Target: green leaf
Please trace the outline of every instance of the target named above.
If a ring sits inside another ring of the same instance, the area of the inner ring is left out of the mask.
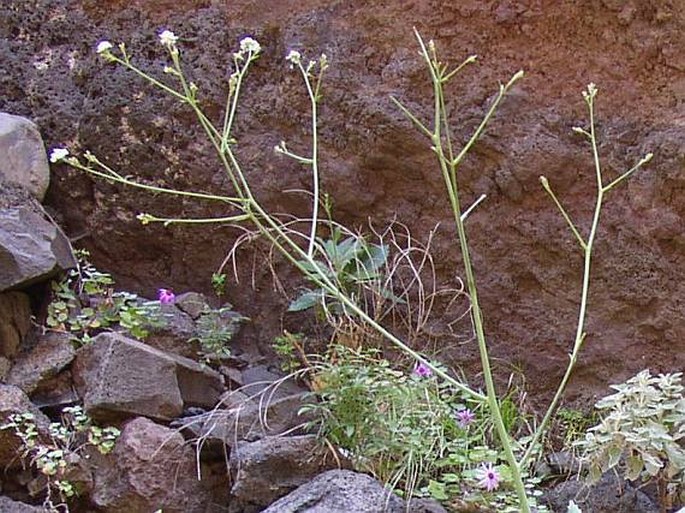
[[[627,462],[626,477],[630,481],[638,479],[644,467],[642,458],[638,455],[632,455],[627,458]]]
[[[433,498],[439,501],[445,501],[450,498],[446,492],[446,487],[445,483],[433,480],[430,480],[428,486],[428,491]]]
[[[321,303],[323,295],[323,290],[313,291],[310,290],[303,293],[297,298],[290,303],[288,307],[288,311],[293,312],[303,311],[311,308]]]
[[[611,469],[616,466],[619,462],[623,451],[621,447],[613,446],[609,448],[607,453],[608,457],[608,466],[605,470]]]

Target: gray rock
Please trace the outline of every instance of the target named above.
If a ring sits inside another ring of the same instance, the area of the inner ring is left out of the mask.
[[[39,204],[32,198],[23,203],[0,208],[0,291],[12,288],[24,287],[46,279],[61,271],[74,267],[76,263],[69,241],[59,227],[47,217]],[[1,197],[0,204],[6,203]]]
[[[22,502],[12,500],[8,497],[0,496],[0,512],[5,513],[46,513],[46,509],[42,507],[30,505]]]
[[[94,491],[91,496],[93,503],[104,513],[154,512],[161,509],[165,513],[205,513],[213,500],[207,482],[198,480],[195,464],[195,453],[178,432],[143,418],[136,418],[126,424],[111,454],[98,460],[94,466]]]
[[[182,414],[184,407],[196,406],[207,409],[212,408],[218,401],[223,390],[223,379],[220,374],[189,359],[160,351],[154,348],[116,333],[103,333],[93,338],[91,343],[78,350],[73,370],[76,387],[84,401],[84,407],[87,413],[95,418],[130,416],[145,416],[168,421]]]
[[[222,398],[221,407],[198,416],[179,419],[173,422],[172,426],[182,428],[185,437],[201,446],[203,457],[209,459],[223,457],[225,447],[234,447],[243,441],[256,441],[266,437],[286,434],[306,434],[305,423],[312,419],[311,415],[298,415],[298,411],[310,399],[303,394],[297,394],[271,401],[267,398],[251,398],[240,392],[231,392],[229,396]]]
[[[311,435],[288,437],[268,437],[256,442],[239,444],[233,451],[230,458],[230,466],[233,476],[231,494],[234,500],[238,502],[245,513],[259,510],[307,482],[323,471],[336,467],[336,462],[326,447],[319,443],[316,437]]]
[[[0,427],[7,424],[11,415],[21,413],[30,413],[34,415],[34,420],[40,436],[46,436],[50,422],[48,418],[44,415],[34,406],[26,395],[17,387],[10,385],[0,385]],[[21,461],[19,457],[22,445],[20,440],[12,427],[5,429],[0,429],[0,468],[15,468],[21,466]]]
[[[146,344],[162,351],[172,353],[190,359],[195,359],[200,349],[199,343],[189,341],[195,334],[195,324],[191,316],[180,309],[175,304],[170,304],[162,305],[162,312],[164,316],[164,324],[161,326],[148,327],[149,333],[145,340]]]
[[[447,509],[446,509],[437,501],[433,499],[425,498],[411,498],[408,504],[407,513],[448,513]]]
[[[10,183],[18,185],[30,192],[38,201],[42,201],[49,185],[49,167],[46,152],[42,138],[35,124],[26,118],[5,113],[0,113],[0,162],[0,182]]]
[[[320,475],[269,506],[261,513],[406,513],[406,508],[403,500],[386,490],[381,483],[367,475],[345,470],[331,470]]]
[[[299,393],[306,392],[308,389],[299,384],[292,379],[283,379],[286,377],[280,372],[274,372],[267,365],[257,364],[248,367],[242,370],[239,384],[242,390],[250,395],[255,395],[262,392],[271,393],[270,388],[274,391],[273,395],[278,398],[288,396]],[[278,383],[278,386],[274,388],[274,383]]]
[[[210,308],[206,298],[203,294],[195,292],[187,292],[176,296],[174,303],[176,307],[190,316],[193,320],[197,320],[204,311]]]
[[[31,351],[19,355],[13,365],[6,382],[20,388],[29,395],[37,389],[44,381],[54,377],[74,360],[76,352],[70,340],[69,334],[57,332],[48,332],[40,338],[37,344]]]
[[[22,342],[30,329],[31,323],[31,313],[29,296],[22,292],[15,291],[0,293],[0,356],[4,356],[8,358],[13,358],[17,353]]]
[[[583,512],[600,513],[659,513],[660,509],[645,493],[634,487],[629,481],[623,481],[614,474],[610,472],[603,475],[599,482],[594,485],[590,486],[581,481],[574,479],[561,483],[545,493],[548,503],[554,511],[566,511],[569,500],[574,500]]]

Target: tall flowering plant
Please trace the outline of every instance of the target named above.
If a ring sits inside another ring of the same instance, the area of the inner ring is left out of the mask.
[[[108,41],[98,43],[96,50],[105,62],[124,67],[188,106],[193,112],[213,146],[231,184],[230,195],[217,195],[189,190],[179,190],[149,185],[114,170],[87,151],[81,159],[70,155],[66,148],[54,148],[51,154],[52,163],[62,162],[87,173],[113,182],[157,193],[219,203],[230,210],[226,216],[213,218],[166,218],[145,212],[138,213],[141,223],[185,224],[238,223],[249,224],[310,281],[402,351],[416,361],[415,374],[419,377],[432,377],[444,380],[474,401],[486,401],[518,499],[521,512],[531,512],[522,478],[565,388],[585,339],[585,323],[593,249],[605,195],[652,158],[650,153],[618,178],[607,182],[602,173],[595,134],[594,105],[597,89],[592,83],[583,94],[589,113],[589,127],[574,129],[590,143],[596,176],[596,201],[592,223],[586,234],[571,219],[545,177],[540,178],[543,187],[562,214],[578,244],[585,260],[577,329],[566,373],[543,419],[522,456],[516,457],[513,440],[505,428],[490,365],[490,360],[473,265],[471,261],[466,226],[467,218],[484,197],[465,208],[460,193],[458,170],[462,162],[488,125],[501,102],[524,73],[518,72],[500,88],[482,120],[466,143],[459,150],[451,135],[451,121],[447,111],[444,87],[464,67],[476,61],[473,55],[452,69],[438,59],[436,46],[431,40],[426,44],[417,32],[420,53],[428,68],[433,89],[433,113],[431,122],[423,122],[397,99],[392,99],[398,107],[429,141],[431,150],[435,153],[445,185],[463,260],[472,314],[486,389],[483,393],[463,383],[413,350],[408,344],[378,322],[337,284],[329,269],[323,263],[326,249],[316,235],[320,220],[319,209],[321,201],[319,178],[317,124],[322,82],[329,63],[325,54],[308,61],[298,50],[291,50],[286,57],[288,63],[301,74],[309,98],[312,124],[312,145],[307,156],[290,151],[285,141],[276,146],[275,151],[309,168],[312,175],[312,213],[306,233],[295,232],[289,224],[270,212],[255,198],[235,151],[236,140],[232,136],[239,102],[248,70],[261,54],[261,45],[251,37],[243,38],[232,56],[233,70],[229,78],[226,104],[220,121],[212,120],[202,109],[198,101],[198,85],[186,79],[181,64],[179,38],[168,29],[159,33],[159,41],[171,59],[163,71],[171,80],[163,80],[143,71],[132,62],[132,57],[123,43],[116,45]],[[489,491],[499,487],[500,476],[496,468],[491,465],[482,468],[480,484]],[[459,425],[468,426],[471,417],[466,409],[458,418]],[[173,302],[173,292],[160,292],[160,302]]]

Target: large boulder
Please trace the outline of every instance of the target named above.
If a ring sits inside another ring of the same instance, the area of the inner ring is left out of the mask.
[[[136,418],[126,424],[111,454],[99,460],[94,467],[94,491],[90,499],[102,513],[123,513],[164,511],[164,513],[206,513],[213,499],[207,482],[198,480],[194,452],[178,432],[143,418]]]
[[[212,408],[218,401],[223,390],[223,377],[208,367],[186,358],[164,352],[117,333],[102,333],[93,338],[92,342],[78,350],[73,369],[75,383],[84,403],[85,411],[95,418],[145,416],[167,421],[180,415],[186,407]]]
[[[404,501],[390,492],[378,481],[367,475],[346,470],[331,470],[320,475],[269,506],[261,513],[408,513]]]
[[[339,462],[325,445],[321,444],[314,435],[289,437],[268,437],[256,442],[239,444],[233,449],[230,459],[233,486],[231,490],[232,499],[238,502],[245,513],[257,512],[324,471],[336,468]]]
[[[24,287],[46,279],[63,270],[74,267],[76,263],[69,241],[59,227],[50,219],[37,201],[16,188],[5,187],[0,190],[0,291],[12,288]]]
[[[49,184],[49,166],[43,141],[40,132],[34,123],[27,119],[22,117],[0,112],[0,161],[0,183],[4,182],[21,186],[28,191],[39,201],[43,200]]]
[[[11,292],[0,293],[0,355],[11,359],[18,351],[21,343],[28,333],[31,325],[31,315],[30,300],[28,295],[19,291],[9,291]]]
[[[76,352],[71,342],[69,333],[49,332],[42,336],[35,347],[29,351],[18,356],[11,369],[7,378],[7,382],[20,388],[27,394],[31,394],[47,380],[53,378],[74,360]]]

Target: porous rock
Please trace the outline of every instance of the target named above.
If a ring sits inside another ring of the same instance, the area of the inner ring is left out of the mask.
[[[212,501],[211,493],[206,483],[197,479],[194,452],[178,432],[143,418],[135,418],[125,425],[113,451],[94,466],[94,491],[90,499],[104,513],[154,512],[161,509],[165,513],[206,513]]]
[[[30,329],[31,315],[30,300],[28,295],[19,291],[11,291],[9,292],[0,293],[0,356],[11,358],[18,352],[21,343]]]
[[[15,202],[15,197],[7,198],[8,192],[0,189],[0,291],[12,288],[24,287],[46,279],[63,270],[74,267],[76,263],[69,241],[61,230],[45,213],[35,199],[28,197],[19,203]]]
[[[28,191],[39,201],[43,200],[49,184],[49,169],[47,157],[43,141],[37,126],[29,120],[23,117],[0,112],[0,161],[0,183],[4,182],[19,185]]]
[[[145,344],[116,333],[102,333],[93,338],[92,342],[78,350],[73,369],[75,383],[84,403],[85,410],[95,418],[130,416],[146,416],[163,420],[167,420],[180,416],[184,407],[194,406],[204,408],[213,408],[223,391],[223,379],[220,374],[189,359],[160,351]]]
[[[367,475],[346,470],[331,470],[321,474],[269,506],[261,513],[406,513],[406,506],[403,500],[389,492],[381,483]]]
[[[230,459],[230,466],[233,476],[232,496],[241,506],[246,513],[260,510],[308,481],[318,474],[337,466],[336,460],[327,448],[320,443],[314,435],[287,437],[267,437],[255,442],[238,444],[233,450]]]
[[[13,365],[6,382],[20,388],[27,394],[32,394],[44,381],[54,377],[74,360],[76,352],[71,342],[69,334],[58,332],[46,332],[39,340],[35,347],[29,351],[19,355]]]
[[[38,430],[39,434],[46,435],[50,423],[49,419],[38,410],[31,402],[24,392],[17,387],[10,385],[4,385],[0,384],[0,426],[4,426],[8,423],[10,416],[14,414],[29,413],[33,414],[35,423]],[[12,468],[21,466],[21,461],[19,458],[20,450],[22,446],[20,438],[16,435],[13,428],[0,429],[0,468]]]

